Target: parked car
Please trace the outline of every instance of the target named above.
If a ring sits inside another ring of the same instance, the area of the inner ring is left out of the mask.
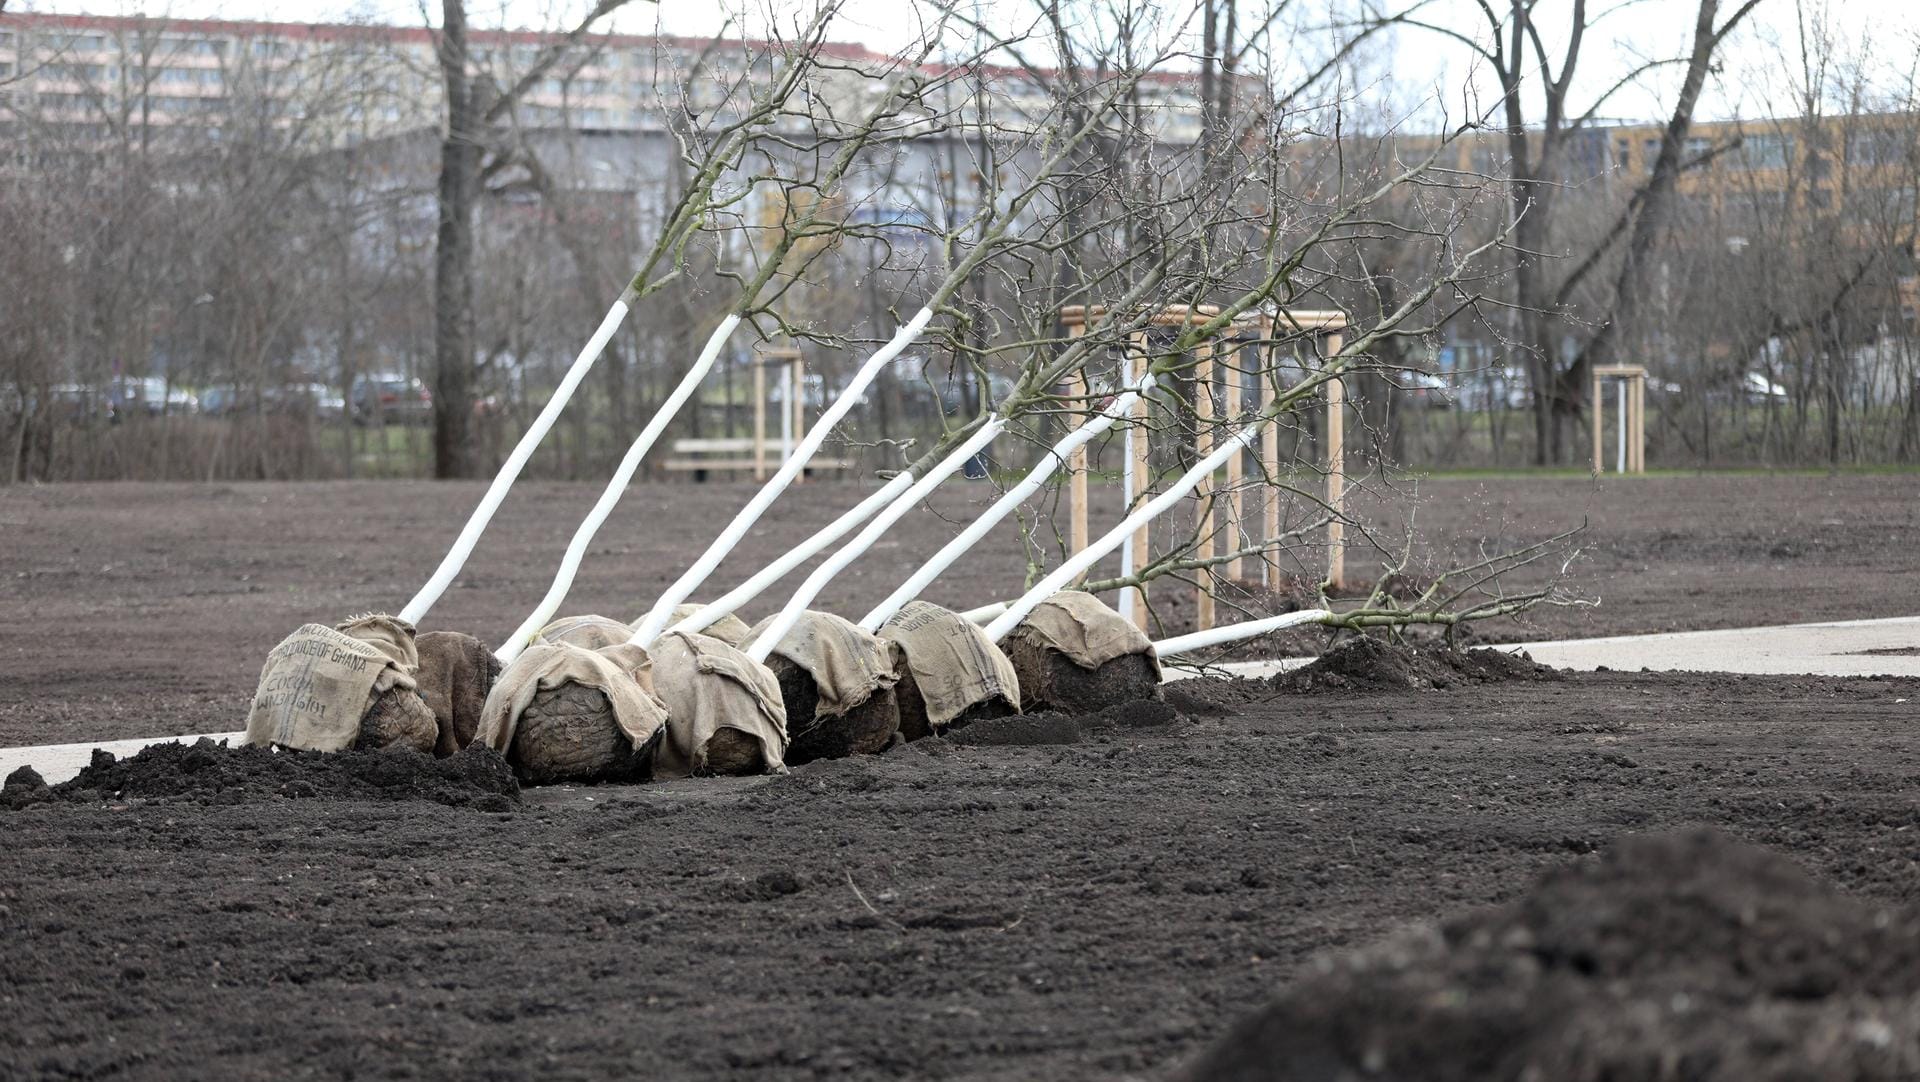
[[[159,416],[163,414],[190,414],[199,411],[199,398],[179,386],[168,388],[166,380],[156,377],[135,378],[123,377],[112,381],[108,386],[107,399],[112,419],[118,420],[136,413],[143,413],[148,416]]]
[[[430,393],[420,379],[395,373],[375,373],[356,377],[347,403],[355,423],[366,424],[379,420],[407,423],[430,423],[433,415],[433,401]]]
[[[1764,373],[1757,371],[1748,371],[1741,382],[1741,390],[1750,402],[1765,402],[1768,398],[1785,400],[1788,396],[1788,391],[1784,386],[1769,379]]]
[[[336,420],[344,416],[346,407],[345,397],[328,384],[317,382],[299,382],[268,389],[264,396],[266,407],[273,412],[302,416],[311,416],[321,421]]]
[[[72,422],[113,419],[113,410],[107,392],[97,388],[80,384],[58,384],[49,388],[48,399],[49,405],[57,418]],[[29,402],[29,410],[37,408],[37,403]]]
[[[241,411],[242,393],[235,384],[216,384],[203,389],[200,394],[200,410],[204,416],[224,416]]]

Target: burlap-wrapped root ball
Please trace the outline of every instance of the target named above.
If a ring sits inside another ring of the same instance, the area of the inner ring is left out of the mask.
[[[305,624],[276,646],[265,663],[247,721],[245,743],[258,746],[276,745],[307,750],[336,751],[354,747],[432,752],[438,731],[433,713],[419,695],[416,680],[418,661],[413,625],[390,615],[368,614],[330,628],[320,624]]]
[[[396,686],[377,694],[363,717],[353,747],[364,749],[393,750],[405,749],[427,754],[435,754],[439,728],[434,713],[416,689]]]
[[[437,631],[418,634],[416,644],[419,661],[416,678],[420,695],[434,715],[437,733],[432,752],[440,758],[453,755],[473,740],[484,704],[502,668],[498,658],[476,637],[460,632]]]
[[[923,601],[913,601],[902,607],[878,632],[880,637],[895,644],[897,683],[895,690],[900,712],[900,733],[907,741],[916,740],[984,719],[1018,714],[1021,700],[1020,685],[1012,663],[977,626],[951,610]]]
[[[655,777],[666,778],[699,775],[741,775],[783,772],[787,744],[785,708],[778,682],[771,671],[726,642],[703,634],[668,632],[651,646],[654,689],[668,710],[667,730],[655,761]]]
[[[1132,623],[1088,593],[1063,590],[1037,605],[1000,643],[1017,673],[1024,712],[1051,709],[1077,715],[1093,713],[1125,702],[1160,698],[1161,670],[1150,641]]]
[[[504,669],[487,699],[475,740],[503,753],[524,784],[585,783],[646,780],[651,774],[652,760],[666,724],[666,708],[652,692],[650,660],[645,649],[624,643],[595,650],[563,642],[536,642]]]
[[[891,645],[834,614],[808,610],[767,657],[766,664],[778,683],[786,715],[787,763],[794,766],[816,759],[876,753],[890,746],[899,727],[899,712],[894,690],[897,681]],[[772,616],[751,628],[748,642],[754,642],[766,631]]]
[[[745,649],[751,628],[738,616],[731,613],[722,617],[700,631],[704,635],[717,639],[729,646],[739,649]],[[683,603],[674,609],[668,624],[669,628],[699,611],[703,606],[697,603]],[[635,621],[636,628],[645,617]]]
[[[618,620],[607,617],[589,614],[558,618],[549,623],[536,634],[535,643],[563,643],[593,650],[628,643],[633,629]]]

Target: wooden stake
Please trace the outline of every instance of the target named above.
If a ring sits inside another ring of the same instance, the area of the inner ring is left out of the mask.
[[[1070,547],[1072,552],[1083,551],[1089,542],[1088,519],[1088,449],[1084,445],[1070,453],[1067,465],[1069,472],[1069,487]],[[1084,402],[1089,389],[1084,368],[1068,377],[1069,393]],[[1083,336],[1086,328],[1084,322],[1077,322],[1069,327],[1069,336],[1075,338]]]
[[[1326,429],[1327,437],[1327,503],[1333,517],[1328,528],[1329,560],[1328,582],[1331,590],[1344,588],[1344,525],[1340,518],[1343,508],[1344,480],[1344,384],[1337,378],[1326,383],[1327,399]],[[1339,353],[1344,343],[1343,335],[1331,332],[1325,338],[1326,357],[1331,358]]]
[[[1150,486],[1149,434],[1147,429],[1148,403],[1144,394],[1135,402],[1132,419],[1134,436],[1131,442],[1133,455],[1132,490],[1126,493],[1127,507],[1131,509],[1141,503]],[[1148,340],[1144,331],[1133,335],[1128,367],[1128,380],[1137,382],[1144,376],[1148,365]],[[1141,525],[1129,543],[1132,549],[1132,566],[1136,574],[1145,567],[1149,558],[1150,531],[1148,525]],[[1144,583],[1134,588],[1133,617],[1137,627],[1144,629],[1149,627],[1148,590]]]
[[[1226,541],[1230,551],[1237,552],[1246,547],[1243,523],[1244,502],[1242,489],[1244,454],[1236,453],[1226,462],[1225,473],[1227,519]],[[1237,424],[1241,415],[1242,389],[1241,383],[1243,374],[1239,368],[1240,351],[1236,343],[1228,343],[1223,371],[1225,383],[1221,412],[1229,424]],[[1243,560],[1236,556],[1224,565],[1224,580],[1237,583],[1243,575]]]
[[[1277,553],[1270,543],[1280,534],[1280,492],[1277,482],[1279,471],[1279,424],[1277,418],[1268,423],[1262,431],[1260,457],[1263,472],[1264,500],[1263,542],[1270,546],[1263,551],[1263,581],[1270,587],[1278,585],[1279,569]],[[1261,347],[1266,359],[1259,385],[1259,403],[1263,414],[1271,407],[1278,394],[1278,364],[1280,353],[1276,342]],[[1263,327],[1269,338],[1275,337],[1271,323]]]
[[[1604,387],[1602,378],[1596,374],[1592,380],[1591,419],[1592,473],[1597,476],[1603,472],[1603,391]]]
[[[764,481],[766,476],[766,366],[767,360],[763,357],[756,357],[753,366],[752,394],[753,398],[753,447],[754,477],[756,481]]]
[[[1634,408],[1632,421],[1633,439],[1634,472],[1644,474],[1646,469],[1645,458],[1645,396],[1646,380],[1642,375],[1632,381],[1633,390],[1631,396]]]
[[[790,401],[788,405],[792,412],[792,431],[795,441],[799,441],[807,430],[804,420],[805,414],[805,390],[804,377],[805,371],[803,358],[796,352],[789,361],[790,381]],[[795,478],[796,482],[805,481],[806,473],[803,469],[799,476]]]
[[[1215,350],[1211,341],[1197,347],[1193,378],[1193,398],[1196,422],[1195,459],[1203,459],[1213,451],[1213,375]],[[1203,562],[1211,559],[1215,553],[1214,533],[1216,518],[1212,500],[1214,489],[1211,477],[1206,477],[1194,488],[1194,495],[1199,511],[1198,537],[1196,559]],[[1215,594],[1219,580],[1212,566],[1202,566],[1197,577],[1195,630],[1209,630],[1215,625]]]

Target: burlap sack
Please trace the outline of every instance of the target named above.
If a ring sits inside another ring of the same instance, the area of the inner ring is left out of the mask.
[[[1020,701],[1019,682],[1011,662],[980,628],[951,610],[923,601],[909,602],[878,631],[880,637],[896,643],[924,703],[929,726],[935,734],[972,707],[997,700],[1011,707],[1008,713],[1017,712]]]
[[[612,709],[615,723],[637,749],[645,746],[667,722],[666,708],[653,693],[651,662],[647,650],[623,643],[594,650],[567,643],[536,643],[514,660],[498,678],[485,703],[475,740],[506,755],[512,745],[520,716],[539,691],[573,683],[602,691]]]
[[[434,753],[438,758],[453,755],[471,742],[478,728],[485,700],[500,672],[500,662],[488,648],[474,636],[458,632],[438,631],[420,633],[416,640],[419,665],[416,677],[419,693],[435,716],[437,731]]]
[[[1008,634],[1008,639],[1021,639],[1057,651],[1081,667],[1090,670],[1130,653],[1154,657],[1150,640],[1130,621],[1089,593],[1068,590],[1058,592],[1036,606],[1023,621]],[[1156,677],[1161,673],[1156,657],[1151,667]]]
[[[361,722],[374,698],[396,687],[413,691],[418,662],[412,625],[393,616],[369,614],[331,628],[317,624],[302,625],[275,647],[264,665],[247,720],[245,743],[258,746],[277,745],[308,750],[337,751],[351,747],[359,734]]]
[[[783,639],[770,652],[785,658],[806,671],[818,688],[817,714],[837,717],[866,702],[878,690],[892,687],[897,681],[891,645],[836,614],[806,610]],[[751,627],[747,641],[756,642],[775,618],[770,616]]]
[[[683,777],[709,772],[708,750],[715,736],[725,730],[741,733],[758,743],[760,760],[766,773],[785,773],[786,717],[778,685],[771,672],[728,644],[703,634],[668,632],[651,647],[656,693],[668,710],[667,734],[655,758],[655,777]],[[714,766],[717,772],[733,772],[729,767]]]
[[[748,640],[749,626],[736,614],[728,614],[699,632],[741,650]],[[669,622],[670,627],[705,607],[696,603],[684,603],[674,609]],[[637,620],[633,623],[636,628],[641,621]]]
[[[1162,673],[1151,643],[1131,622],[1087,593],[1063,590],[1040,604],[999,643],[1016,670],[1025,712],[1048,708],[1072,714],[1092,713],[1133,700],[1159,698]]]
[[[564,643],[594,650],[626,643],[631,639],[633,628],[614,619],[597,615],[580,615],[560,618],[549,623],[536,634],[535,642]]]

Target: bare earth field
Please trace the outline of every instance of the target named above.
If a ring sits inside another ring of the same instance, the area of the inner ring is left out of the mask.
[[[433,569],[479,496],[482,485],[420,483],[207,485],[85,485],[0,489],[0,746],[237,729],[267,649],[300,623],[400,607]],[[1602,604],[1483,626],[1482,639],[1514,641],[1916,614],[1920,600],[1920,475],[1658,477],[1596,484],[1570,479],[1439,481],[1419,485],[1416,520],[1423,551],[1438,561],[1538,540],[1589,522],[1567,584]],[[604,527],[563,612],[595,612],[630,620],[702,550],[753,489],[746,484],[636,486]],[[516,487],[463,574],[422,627],[463,630],[497,643],[544,592],[574,526],[599,493],[595,485],[528,484]],[[990,494],[957,485],[902,521],[875,549],[832,583],[815,607],[857,615],[892,589]],[[705,597],[730,587],[855,502],[866,487],[817,481],[781,499],[717,574]],[[932,586],[928,599],[960,609],[1015,595],[1028,565],[1011,519]],[[1168,634],[1186,630],[1192,606],[1178,585],[1165,588]],[[750,619],[778,606],[803,572],[750,607]],[[1399,519],[1372,513],[1384,536],[1399,537]],[[1349,564],[1363,578],[1376,573],[1363,553]]]
[[[1888,913],[1867,926],[1911,930],[1920,915],[1920,680],[1599,673],[1398,690],[1205,680],[1168,688],[1169,708],[1003,727],[758,779],[500,793],[409,778],[395,760],[361,767],[352,784],[291,759],[250,781],[236,752],[174,751],[159,789],[100,768],[101,787],[0,811],[0,1078],[1167,1078],[1294,980],[1329,972],[1320,951],[1377,945],[1405,925],[1526,898],[1540,873],[1588,864],[1623,838],[1705,824],[1788,857],[1826,889]],[[424,485],[0,489],[0,739],[13,744],[237,727],[265,650],[296,623],[400,604],[436,560],[478,488]],[[1589,551],[1572,584],[1605,599],[1598,608],[1544,614],[1514,637],[1571,636],[1912,613],[1920,603],[1914,478],[1727,478],[1588,484],[1551,480],[1423,485],[1422,529],[1444,551],[1545,536],[1587,516]],[[610,526],[569,607],[632,616],[746,496],[739,486],[639,488]],[[539,485],[519,493],[430,624],[500,636],[539,592],[590,489]],[[1870,1007],[1897,1012],[1870,1077],[1911,1077],[1920,1001],[1911,973],[1870,987],[1802,976],[1758,992],[1769,1047],[1799,1039],[1791,1007],[1832,1002],[1853,1027]],[[821,600],[843,613],[878,597],[951,528],[928,513]],[[731,581],[853,498],[851,490],[821,484],[782,505],[726,570]],[[1025,565],[1010,530],[933,595],[958,606],[1012,593]],[[1707,1059],[1689,1077],[1771,1077]],[[1573,958],[1567,972],[1608,975],[1606,953]],[[1750,907],[1743,901],[1712,931],[1737,938]],[[1694,908],[1750,895],[1705,883]],[[1642,909],[1593,914],[1635,928]],[[1335,1078],[1305,1067],[1273,1078]]]

